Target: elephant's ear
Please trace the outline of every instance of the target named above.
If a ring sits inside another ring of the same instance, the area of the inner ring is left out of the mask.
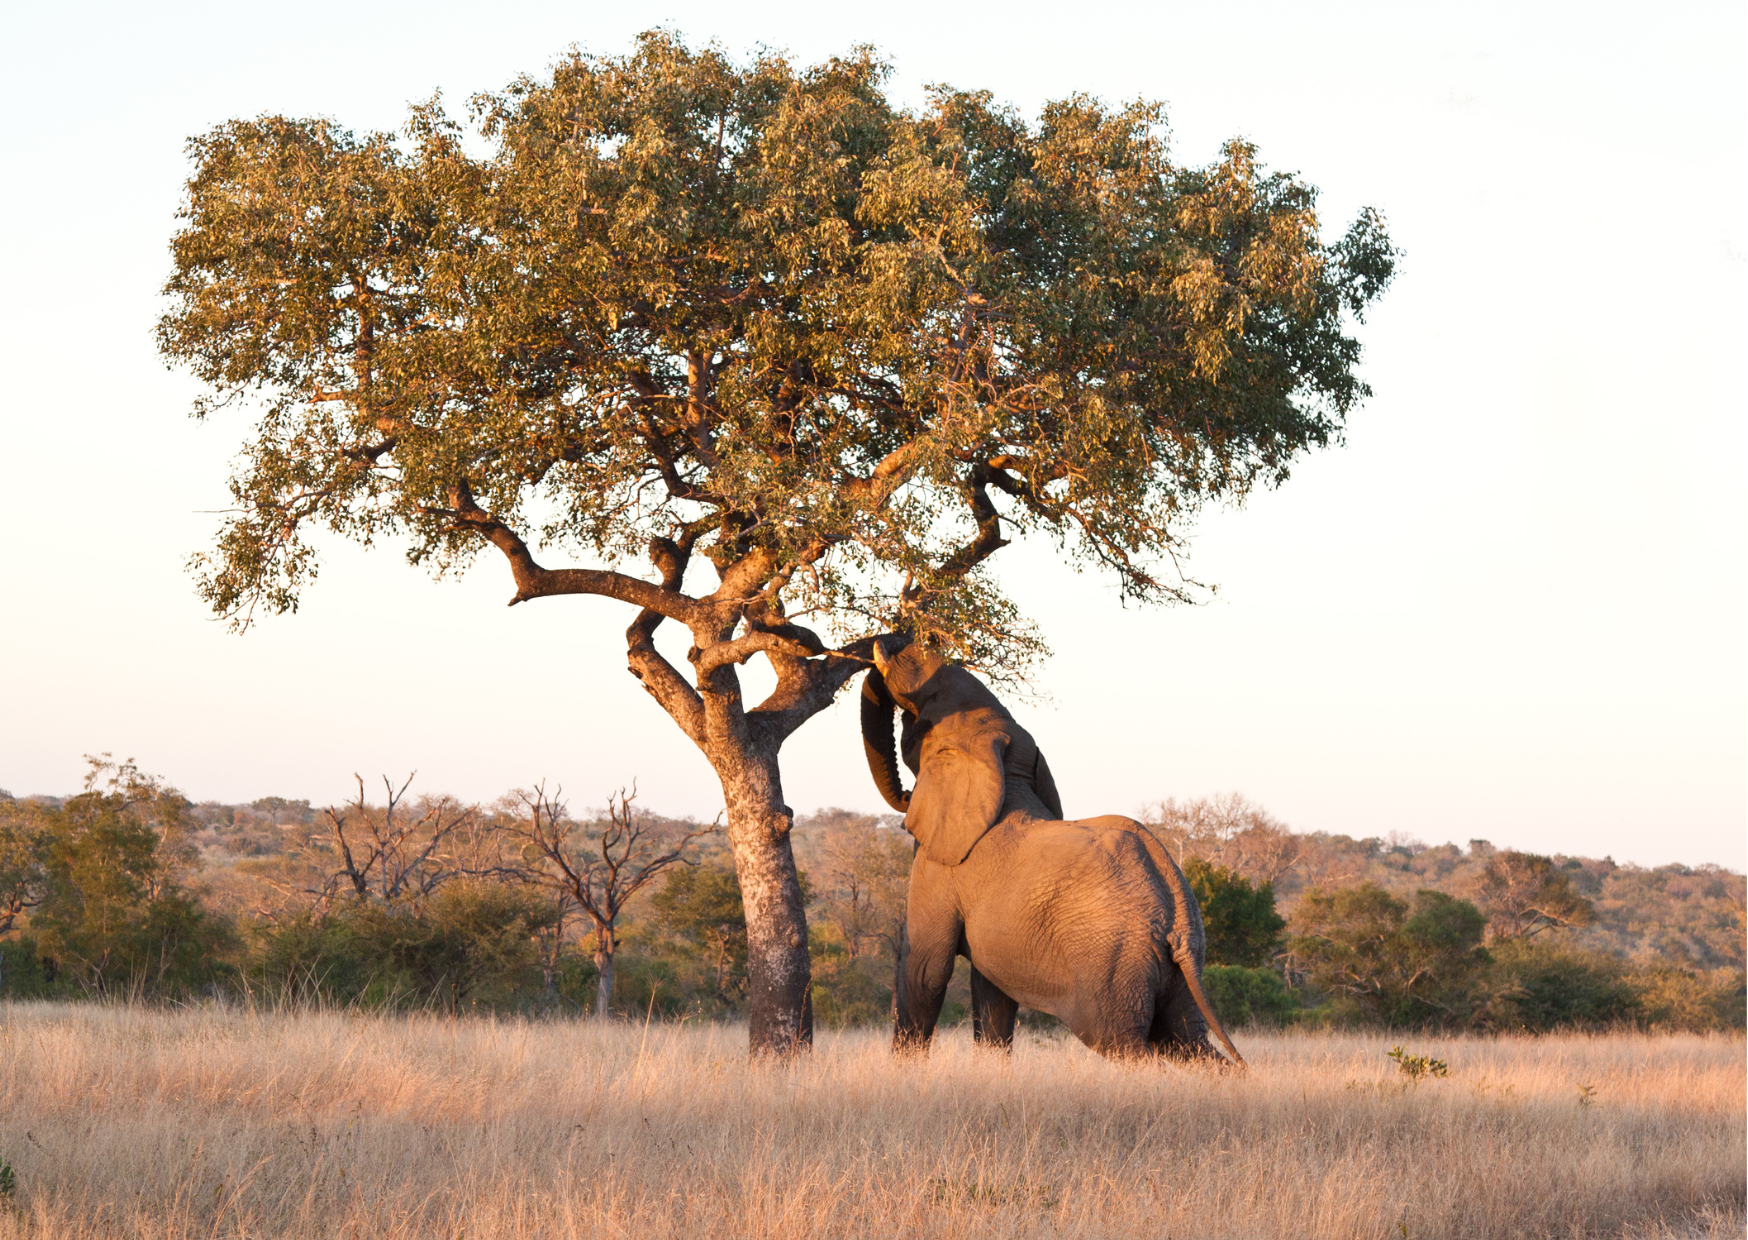
[[[1059,820],[1065,817],[1059,795],[1050,770],[1041,750],[1037,752],[1033,779],[1034,789],[1049,811]]]
[[[911,795],[905,824],[929,859],[945,866],[958,865],[999,817],[1004,796],[1003,760],[1009,737],[996,719],[973,721],[947,719],[937,724],[923,737],[917,781]]]

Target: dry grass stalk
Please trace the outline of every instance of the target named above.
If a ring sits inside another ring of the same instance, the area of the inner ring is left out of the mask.
[[[1032,1236],[1310,1237],[1741,1236],[1744,1218],[1744,1044],[1740,1038],[1642,1035],[1413,1039],[1413,1049],[1449,1061],[1450,1077],[1404,1086],[1381,1035],[1246,1035],[1251,1074],[1104,1062],[1070,1042],[1023,1037],[1011,1061],[976,1050],[962,1031],[944,1036],[926,1061],[894,1061],[880,1032],[824,1034],[814,1055],[792,1066],[749,1064],[744,1029],[246,1012],[216,1008],[176,1011],[23,1003],[0,1006],[0,1156],[15,1168],[17,1191],[0,1209],[0,1237],[99,1236],[473,1237]]]

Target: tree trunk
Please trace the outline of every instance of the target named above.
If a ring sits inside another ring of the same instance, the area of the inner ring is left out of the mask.
[[[711,754],[724,790],[728,831],[735,860],[747,928],[750,1023],[749,1040],[753,1055],[787,1055],[812,1046],[811,978],[804,907],[789,835],[793,814],[783,802],[776,754]]]
[[[548,996],[556,995],[559,954],[563,931],[563,908],[561,904],[558,920],[549,932],[541,932],[537,938],[538,949],[542,973],[543,991]]]
[[[609,1006],[613,983],[614,955],[613,945],[598,936],[594,959],[598,972],[594,1014],[597,1019],[606,1019],[609,1014]]]
[[[859,664],[853,661],[827,669],[804,670],[792,653],[770,656],[778,674],[778,688],[753,714],[745,709],[737,669],[753,652],[725,653],[723,647],[771,635],[753,625],[742,640],[733,636],[752,602],[762,614],[773,606],[757,597],[764,588],[781,588],[775,553],[751,552],[738,564],[718,568],[723,584],[688,622],[695,642],[687,657],[697,667],[695,689],[655,649],[652,637],[664,614],[647,606],[627,631],[629,668],[704,754],[721,782],[747,929],[750,1021],[749,1048],[752,1055],[788,1055],[811,1047],[813,1021],[805,913],[789,835],[793,814],[783,800],[777,756],[785,738],[806,719],[824,709]],[[691,546],[655,539],[651,556],[663,575],[663,590],[679,591]]]

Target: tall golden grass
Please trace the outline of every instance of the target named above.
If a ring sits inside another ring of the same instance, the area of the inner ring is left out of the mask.
[[[128,1235],[150,1237],[988,1236],[1311,1237],[1741,1236],[1744,1222],[1744,1043],[1739,1037],[1638,1035],[1409,1039],[1411,1050],[1448,1060],[1449,1077],[1410,1084],[1386,1057],[1386,1036],[1247,1034],[1250,1073],[1103,1061],[1071,1041],[1024,1036],[1010,1059],[975,1049],[964,1030],[944,1034],[926,1059],[894,1060],[880,1032],[824,1033],[814,1053],[792,1064],[748,1063],[742,1028],[188,1010],[17,1003],[0,1006],[0,1157],[12,1165],[16,1188],[0,1205],[0,1237]]]

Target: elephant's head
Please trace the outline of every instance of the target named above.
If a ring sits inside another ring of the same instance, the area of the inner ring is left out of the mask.
[[[864,679],[861,707],[864,747],[874,781],[884,800],[894,809],[906,813],[905,825],[931,861],[950,866],[959,864],[1000,815],[1004,796],[1003,758],[1012,735],[1012,722],[990,692],[972,674],[914,643],[890,654],[876,643],[875,666]],[[904,710],[905,758],[917,773],[916,787],[908,794],[903,790],[893,731],[893,711]]]

